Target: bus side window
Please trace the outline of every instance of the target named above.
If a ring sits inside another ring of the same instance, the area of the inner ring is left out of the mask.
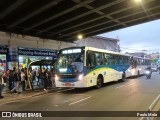
[[[96,66],[97,62],[95,57],[95,53],[93,52],[92,51],[90,55],[91,61],[91,68],[94,68]]]
[[[102,53],[95,53],[96,61],[96,65],[103,65],[102,57]]]
[[[117,55],[115,59],[116,61],[116,65],[120,65],[121,63],[121,59],[122,59],[120,55]]]
[[[113,54],[111,60],[112,58],[112,65],[116,65],[117,64],[116,55]]]
[[[89,69],[94,68],[96,66],[96,62],[95,53],[93,52],[87,52],[87,58],[86,62],[88,70]]]
[[[108,61],[107,58],[104,58],[104,65],[108,65]]]
[[[111,61],[112,63],[111,58],[110,54],[106,53],[104,55],[104,60],[103,61],[104,65],[111,65]]]
[[[118,57],[120,58],[119,61],[119,65],[123,65],[124,64],[123,60],[124,62],[124,57],[122,56]]]
[[[122,58],[123,63],[121,63],[125,65],[128,64],[129,60],[128,62],[128,57],[124,56]]]
[[[91,65],[90,54],[88,51],[86,54],[86,67],[89,68],[90,68]]]

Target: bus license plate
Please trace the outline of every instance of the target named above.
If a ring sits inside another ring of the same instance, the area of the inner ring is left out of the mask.
[[[71,83],[65,83],[65,86],[71,86]]]

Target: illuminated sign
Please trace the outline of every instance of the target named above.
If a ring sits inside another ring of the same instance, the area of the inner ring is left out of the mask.
[[[53,51],[48,51],[34,50],[23,50],[19,49],[18,52],[19,55],[23,55],[36,56],[56,56],[56,52],[55,51],[51,52]]]
[[[67,70],[67,68],[60,68],[59,71],[62,72],[66,72]]]
[[[69,50],[64,50],[63,49],[62,54],[67,54],[76,53],[80,53],[81,51],[81,49],[67,49]]]
[[[0,54],[7,54],[7,48],[0,48]]]

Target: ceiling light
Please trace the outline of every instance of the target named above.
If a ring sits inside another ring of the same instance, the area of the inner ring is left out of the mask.
[[[83,34],[82,36],[81,34],[77,36],[79,38],[77,39],[82,39],[83,38]]]

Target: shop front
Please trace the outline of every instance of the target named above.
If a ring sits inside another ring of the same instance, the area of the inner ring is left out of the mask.
[[[18,68],[18,51],[17,47],[8,47],[7,60],[7,69],[13,70],[14,66],[16,68]]]
[[[37,50],[31,49],[25,49],[19,48],[18,50],[18,54],[19,56],[18,57],[19,61],[18,59],[19,63],[19,69],[25,68],[25,67],[27,68],[30,62],[42,60],[55,60],[57,56],[57,54],[55,50],[41,50],[41,49],[39,50],[35,49]],[[32,69],[38,70],[38,67],[40,66],[32,66]],[[41,67],[45,67],[50,69],[50,66],[43,66]]]
[[[2,47],[4,46],[0,47],[0,72],[2,72],[6,71],[7,68],[6,67],[7,63],[6,65],[7,61],[6,58],[7,60],[7,47]]]

